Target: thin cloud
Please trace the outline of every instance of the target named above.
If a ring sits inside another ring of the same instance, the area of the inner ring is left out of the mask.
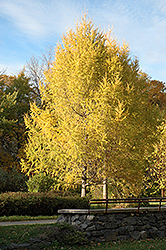
[[[29,35],[36,36],[41,36],[41,34],[45,33],[45,31],[43,25],[39,22],[38,18],[38,14],[37,12],[35,17],[35,14],[34,9],[36,9],[35,3],[33,6],[31,4],[27,4],[25,7],[25,2],[23,1],[5,1],[0,3],[0,11],[1,15],[6,17],[8,20],[14,24],[12,25],[16,27],[24,33]]]
[[[77,10],[74,5],[70,4],[65,1],[62,3],[58,1],[49,1],[49,2],[37,0],[36,1],[30,0],[29,1],[23,0],[5,0],[0,3],[0,15],[8,19],[16,27],[23,33],[29,36],[36,38],[43,38],[54,33],[62,33],[65,29],[65,27],[74,23],[73,16],[76,17],[77,15]]]

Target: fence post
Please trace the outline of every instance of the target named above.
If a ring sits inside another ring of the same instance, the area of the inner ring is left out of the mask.
[[[107,213],[108,205],[108,199],[106,199],[106,208],[105,212]]]
[[[160,212],[162,198],[160,198],[159,205],[159,210]]]
[[[138,214],[139,212],[140,204],[140,200],[139,198],[138,209]]]

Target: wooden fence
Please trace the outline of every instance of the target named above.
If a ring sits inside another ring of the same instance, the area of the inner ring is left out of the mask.
[[[95,205],[100,204],[105,205],[105,209],[104,212],[107,213],[108,209],[108,205],[111,204],[122,204],[120,203],[127,204],[134,203],[138,204],[137,209],[138,207],[138,213],[141,206],[142,205],[147,203],[149,206],[149,203],[153,203],[157,204],[158,208],[158,210],[159,212],[162,204],[162,202],[166,202],[166,197],[148,197],[146,198],[136,198],[114,199],[91,199],[89,202],[89,210],[91,207],[91,205]]]

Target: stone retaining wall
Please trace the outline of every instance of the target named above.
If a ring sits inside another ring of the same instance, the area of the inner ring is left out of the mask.
[[[107,241],[113,241],[133,239],[136,240],[141,239],[161,237],[166,237],[166,211],[153,211],[131,212],[127,212],[129,211],[115,213],[101,214],[87,214],[87,212],[77,213],[76,209],[74,213],[65,213],[64,210],[56,222],[61,223],[68,223],[75,226],[80,230],[86,233],[88,238],[92,241],[98,241],[96,242]]]

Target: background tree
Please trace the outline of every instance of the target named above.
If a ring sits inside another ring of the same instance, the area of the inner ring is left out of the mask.
[[[160,136],[160,140],[155,144],[154,151],[148,160],[149,160],[149,164],[146,170],[145,181],[145,188],[149,191],[150,189],[150,195],[154,194],[158,194],[160,192],[162,197],[166,196],[165,195],[166,185],[166,126],[164,121],[163,123],[159,128],[159,129],[161,132]]]
[[[163,160],[164,162],[165,146],[165,126],[166,104],[166,88],[165,83],[160,81],[154,80],[150,80],[148,81],[147,82],[147,90],[149,98],[149,102],[154,105],[158,106],[161,112],[161,116],[163,117],[163,121],[162,125],[158,128],[160,132],[159,141],[155,144],[154,151],[151,156],[148,157],[148,165],[145,173],[144,184],[144,195],[153,195],[151,194],[159,195],[159,192],[161,192],[161,196],[165,196],[165,172],[164,165]]]
[[[0,167],[1,171],[5,171],[4,176],[8,175],[8,182],[10,178],[10,184],[15,179],[19,183],[22,177],[20,171],[20,159],[23,153],[23,149],[26,139],[25,131],[24,114],[28,112],[30,107],[30,102],[35,100],[36,96],[35,92],[29,82],[29,80],[24,74],[24,70],[17,76],[8,76],[4,74],[1,74],[0,79],[0,90],[1,108],[0,115],[1,123],[0,127],[1,131],[0,136]],[[14,191],[14,184],[10,189],[8,184],[8,190]]]
[[[42,102],[42,107],[38,110],[35,104],[31,106],[31,117],[26,117],[27,126],[31,126],[29,133],[29,142],[26,148],[27,159],[22,161],[22,169],[30,175],[34,172],[42,170],[59,177],[64,185],[82,185],[82,196],[85,195],[87,186],[108,180],[112,182],[115,178],[118,182],[129,183],[130,188],[127,194],[131,193],[135,194],[140,192],[140,187],[145,165],[145,158],[146,154],[152,151],[152,143],[156,140],[157,126],[160,122],[158,108],[148,103],[148,98],[146,87],[147,78],[139,73],[139,67],[137,59],[132,60],[128,46],[124,45],[120,46],[117,42],[110,34],[104,34],[94,27],[93,23],[84,17],[81,23],[77,24],[75,32],[71,30],[63,36],[62,45],[58,45],[56,50],[55,59],[50,70],[45,73],[46,81],[40,85],[40,90]],[[39,151],[41,143],[36,144],[35,139],[37,136],[43,140],[41,150]],[[57,157],[48,160],[48,158],[51,154]],[[50,163],[45,165],[47,159]],[[35,153],[40,152],[40,157]],[[44,162],[39,160],[45,158]],[[36,148],[32,145],[35,144]]]
[[[151,103],[159,106],[161,110],[166,109],[166,86],[164,82],[155,80],[151,80],[147,82],[147,88],[149,96],[149,99]]]
[[[16,122],[13,120],[6,119],[8,118],[8,114],[13,106],[15,105],[15,102],[17,94],[15,91],[13,94],[7,94],[3,92],[2,94],[1,92],[0,105],[0,134],[1,134],[6,131],[9,130],[10,130],[11,126]]]
[[[40,82],[44,83],[45,79],[44,72],[50,69],[53,61],[54,55],[54,51],[53,47],[49,46],[51,47],[46,48],[44,52],[39,57],[33,56],[30,59],[26,64],[25,67],[25,71],[27,76],[30,80],[34,90],[35,90],[35,92],[38,97],[38,103],[40,103],[40,90],[39,86]]]
[[[19,170],[19,161],[20,163],[19,157],[19,153],[21,149],[24,142],[25,136],[25,130],[24,119],[23,117],[25,113],[29,111],[30,105],[30,101],[34,100],[35,96],[33,88],[29,85],[29,79],[25,77],[24,72],[22,72],[16,77],[17,76],[12,76],[2,75],[1,78],[1,83],[2,89],[1,87],[2,93],[1,91],[2,96],[5,94],[11,96],[9,95],[14,95],[14,93],[18,93],[15,97],[15,103],[8,109],[5,110],[6,114],[5,116],[8,121],[15,121],[10,128],[6,129],[1,135],[0,142],[1,140],[1,152],[3,156],[2,155],[2,167],[3,165],[3,160],[5,155],[7,155],[7,158],[10,159],[10,164],[8,161],[8,168],[12,168],[15,165]]]
[[[0,139],[1,137],[0,146],[1,147],[0,154],[0,165],[8,169],[10,165],[9,162],[13,161],[12,160],[12,156],[5,150],[8,139],[11,134],[12,134],[11,131],[16,122],[17,121],[12,118],[9,118],[9,114],[11,113],[14,106],[16,102],[16,98],[17,94],[16,92],[6,94],[8,93],[5,92],[7,85],[8,87],[8,81],[6,81],[6,76],[5,76],[1,74],[0,77]],[[5,138],[4,138],[8,133],[8,135],[5,140]]]

